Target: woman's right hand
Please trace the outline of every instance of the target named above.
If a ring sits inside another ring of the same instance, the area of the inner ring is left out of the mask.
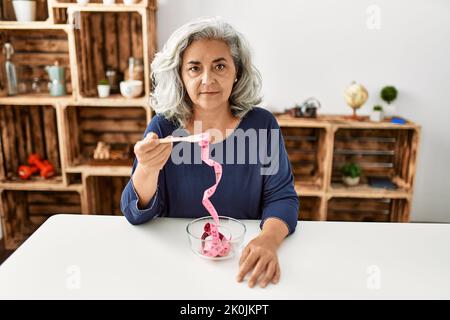
[[[163,167],[169,158],[172,150],[173,144],[171,143],[166,143],[160,144],[158,139],[158,135],[153,132],[149,132],[144,139],[137,142],[134,147],[134,152],[139,165],[146,173],[159,172]]]

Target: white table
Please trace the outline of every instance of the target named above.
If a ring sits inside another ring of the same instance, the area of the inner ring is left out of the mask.
[[[0,266],[0,298],[38,298],[77,299],[81,298],[166,299],[339,299],[450,298],[450,224],[345,223],[341,222],[300,222],[295,234],[286,239],[279,252],[282,270],[281,282],[275,286],[248,288],[246,283],[237,283],[235,279],[238,271],[238,257],[225,261],[209,261],[194,255],[190,250],[185,230],[188,220],[180,219],[160,218],[139,226],[130,225],[124,217],[68,215],[55,215],[44,224]],[[247,242],[259,232],[258,221],[247,220]]]

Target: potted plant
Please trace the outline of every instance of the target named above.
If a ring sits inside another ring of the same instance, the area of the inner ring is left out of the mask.
[[[98,91],[98,94],[100,98],[105,98],[109,96],[110,94],[110,85],[107,79],[102,79],[99,83],[97,87]]]
[[[388,104],[384,106],[384,112],[386,116],[391,117],[395,116],[396,110],[395,105],[391,104],[397,97],[398,92],[396,88],[393,86],[385,86],[381,91],[380,95],[383,101],[384,101]]]
[[[36,19],[36,0],[13,0],[13,5],[15,14],[17,21],[22,22],[26,22],[35,21]]]
[[[381,105],[375,105],[373,108],[372,112],[370,115],[370,120],[374,122],[381,122],[383,119],[383,109]]]
[[[361,170],[360,166],[355,163],[347,163],[349,164],[345,164],[341,169],[341,172],[343,176],[343,182],[348,186],[354,186],[359,184],[361,174]]]

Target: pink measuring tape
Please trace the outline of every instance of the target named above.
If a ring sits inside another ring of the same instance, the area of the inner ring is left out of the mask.
[[[222,165],[209,158],[209,140],[210,138],[209,133],[204,133],[199,144],[201,148],[201,159],[208,165],[214,168],[216,183],[205,191],[203,196],[202,203],[206,209],[214,219],[214,223],[206,223],[204,227],[204,232],[201,239],[206,241],[202,241],[202,254],[211,257],[222,257],[228,255],[231,247],[229,241],[223,234],[218,231],[219,222],[218,213],[209,199],[214,193],[221,179],[222,173]]]

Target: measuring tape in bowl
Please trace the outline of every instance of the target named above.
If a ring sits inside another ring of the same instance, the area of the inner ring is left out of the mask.
[[[230,252],[231,247],[230,242],[231,236],[229,240],[218,230],[219,222],[218,213],[209,199],[214,193],[221,179],[222,173],[222,165],[209,158],[209,145],[210,137],[209,133],[203,133],[202,139],[199,143],[201,150],[201,159],[208,165],[214,168],[215,176],[216,181],[214,185],[204,191],[202,203],[206,209],[214,219],[214,223],[206,223],[204,227],[204,232],[201,238],[202,240],[202,244],[201,253],[206,256],[211,257],[222,257],[227,256]]]

